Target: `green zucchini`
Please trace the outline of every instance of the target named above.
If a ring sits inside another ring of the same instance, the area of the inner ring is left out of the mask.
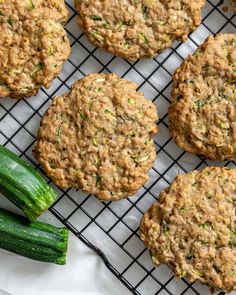
[[[55,200],[56,194],[52,188],[48,185],[44,179],[35,169],[20,158],[16,155],[4,147],[0,145],[0,192],[24,212],[25,215],[33,222],[45,211],[50,207]]]
[[[68,229],[64,228],[60,228],[44,223],[37,221],[34,223],[30,223],[28,219],[24,217],[0,208],[0,248],[4,249],[9,251],[38,261],[55,263],[63,266],[66,262],[66,255],[68,243]]]

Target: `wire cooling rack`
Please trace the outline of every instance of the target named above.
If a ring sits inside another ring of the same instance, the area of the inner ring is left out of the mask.
[[[53,96],[67,92],[73,82],[92,72],[115,72],[120,76],[137,82],[140,90],[144,92],[146,97],[152,99],[158,106],[160,132],[155,140],[158,158],[150,172],[150,179],[145,185],[134,197],[116,202],[101,203],[94,196],[85,194],[73,189],[65,190],[56,189],[59,197],[55,204],[50,208],[51,212],[63,223],[85,244],[99,255],[109,270],[134,294],[151,295],[151,294],[174,295],[209,294],[207,288],[197,283],[191,284],[184,279],[176,281],[168,267],[164,266],[154,268],[151,262],[150,255],[139,238],[139,223],[143,214],[155,201],[159,193],[171,183],[176,174],[186,172],[203,167],[210,164],[230,166],[235,166],[235,162],[216,163],[184,152],[176,146],[169,136],[168,130],[167,111],[170,103],[171,77],[174,71],[188,54],[194,52],[199,45],[209,35],[221,32],[236,33],[236,16],[232,14],[232,9],[228,1],[208,0],[203,11],[203,21],[201,26],[189,36],[189,40],[185,44],[176,42],[173,49],[166,50],[155,59],[139,61],[131,63],[111,55],[92,46],[76,25],[76,13],[72,1],[68,0],[67,5],[70,12],[70,18],[66,28],[71,41],[72,53],[69,59],[65,64],[61,73],[49,90],[41,89],[36,98],[18,101],[10,99],[1,99],[0,104],[0,143],[4,145],[30,162],[43,173],[32,155],[32,150],[39,125],[40,119],[50,103]],[[228,6],[230,10],[223,9],[224,6]]]

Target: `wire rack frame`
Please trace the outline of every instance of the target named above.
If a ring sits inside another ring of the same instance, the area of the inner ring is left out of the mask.
[[[141,217],[145,211],[139,204],[148,197],[151,203],[155,201],[158,195],[152,190],[163,180],[165,186],[170,185],[171,180],[168,174],[171,169],[176,169],[183,172],[209,165],[209,161],[201,157],[196,157],[191,167],[185,167],[182,160],[187,154],[182,151],[173,155],[169,147],[173,144],[171,137],[159,142],[160,135],[154,140],[157,148],[157,154],[161,154],[168,158],[170,164],[160,171],[155,165],[152,169],[155,178],[151,183],[147,183],[136,197],[125,200],[126,207],[122,212],[118,212],[112,202],[100,203],[96,212],[91,213],[87,204],[94,196],[84,194],[82,198],[74,198],[75,191],[57,189],[59,197],[55,203],[50,209],[51,213],[73,232],[79,239],[99,256],[107,267],[128,289],[133,294],[147,295],[152,294],[187,295],[196,294],[201,295],[207,291],[196,284],[190,283],[186,279],[181,280],[181,285],[176,288],[174,276],[170,274],[163,279],[160,273],[156,274],[156,268],[147,264],[143,259],[150,253],[143,247],[136,253],[126,246],[131,240],[137,242],[139,236],[137,223],[134,227],[125,219],[134,209]],[[75,62],[71,56],[67,62],[67,71],[59,75],[54,86],[47,90],[42,88],[39,95],[43,98],[40,104],[33,99],[19,101],[13,100],[5,102],[0,102],[0,143],[10,148],[30,162],[42,173],[42,169],[35,161],[32,155],[32,149],[35,139],[36,129],[34,121],[37,125],[53,96],[61,91],[70,89],[71,80],[85,76],[87,72],[83,70],[84,65],[92,61],[98,65],[100,72],[112,72],[112,65],[118,59],[110,54],[108,59],[101,60],[98,49],[90,45],[79,30],[74,24],[77,15],[72,3],[68,0],[67,5],[70,12],[70,18],[66,27],[67,32],[70,39],[72,48],[78,46],[84,51],[84,56],[79,63]],[[173,71],[168,61],[174,56],[181,62],[185,58],[181,53],[182,43],[177,43],[173,49],[167,50],[165,55],[161,59],[158,57],[153,59],[154,67],[149,73],[144,75],[139,66],[140,60],[133,63],[123,61],[127,67],[120,76],[125,78],[132,71],[142,80],[139,84],[139,89],[146,85],[152,88],[155,93],[152,99],[155,103],[161,99],[169,106],[170,101],[169,92],[172,83],[171,78]],[[203,18],[201,25],[208,35],[226,31],[229,26],[234,32],[236,28],[236,16],[225,12],[220,7],[225,1],[207,0],[208,9]],[[95,226],[107,237],[112,241],[117,248],[129,258],[122,269],[113,261],[107,255],[102,247],[96,244],[86,232],[91,226]],[[161,71],[170,78],[160,90],[152,81],[152,77]],[[129,234],[121,242],[111,233],[120,225],[128,230]],[[103,215],[108,213],[113,216],[114,221],[109,228],[104,227],[98,219]],[[167,112],[163,112],[158,123],[160,128],[168,129]],[[81,228],[73,222],[73,216],[83,215],[86,220]],[[135,282],[129,279],[128,272],[133,269],[134,264],[139,269],[133,272],[139,278]],[[199,46],[193,33],[189,35],[189,40],[195,49]],[[70,210],[66,213],[60,210],[65,201],[70,203]],[[27,114],[22,121],[18,114],[23,109]],[[234,161],[223,162],[225,166],[236,166]],[[212,23],[211,18],[220,18],[219,24],[215,27],[216,22]],[[8,129],[9,126],[14,123],[15,127]],[[23,145],[25,136],[27,144]],[[77,35],[72,27],[76,27]],[[221,291],[219,295],[225,294]],[[142,275],[138,276],[141,271]]]

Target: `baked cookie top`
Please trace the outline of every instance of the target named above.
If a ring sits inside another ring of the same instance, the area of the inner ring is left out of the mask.
[[[54,98],[53,102],[42,119],[34,152],[35,156],[47,174],[60,188],[68,188],[72,187],[81,189],[86,192],[92,193],[102,200],[117,200],[134,194],[148,179],[148,172],[156,158],[153,136],[158,130],[156,123],[158,118],[156,107],[150,100],[146,100],[141,92],[136,91],[137,85],[113,74],[91,74],[73,84],[70,94]]]
[[[196,280],[208,285],[213,292],[219,289],[229,292],[236,289],[236,180],[236,170],[232,169],[216,167],[208,167],[200,171],[196,171],[183,175],[178,175],[170,187],[160,194],[159,202],[156,203],[145,213],[141,223],[141,238],[144,242],[151,252],[153,262],[157,265],[164,263],[170,267],[178,278],[185,277],[192,282]]]
[[[234,159],[236,155],[236,53],[236,34],[223,34],[215,37],[209,37],[199,48],[195,53],[187,58],[173,76],[173,82],[172,103],[169,112],[169,121],[170,133],[173,138],[180,147],[187,151],[195,154],[199,154],[214,160],[227,160]]]
[[[0,28],[1,32],[0,37],[0,97],[24,98],[36,95],[41,86],[49,87],[54,77],[58,75],[61,70],[62,64],[68,57],[70,53],[70,45],[65,31],[61,24],[67,22],[68,14],[64,0],[17,0],[5,1],[0,1]]]
[[[171,47],[174,40],[180,40],[185,41],[189,33],[196,29],[200,24],[201,20],[201,9],[206,2],[203,0],[194,1],[190,0],[124,0],[117,1],[99,0],[75,0],[75,6],[78,12],[78,24],[93,44],[106,50],[109,52],[129,60],[135,60],[146,57],[153,57],[165,49]]]

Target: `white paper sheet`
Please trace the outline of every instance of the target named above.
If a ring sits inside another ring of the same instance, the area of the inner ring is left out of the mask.
[[[72,234],[70,234],[69,241],[69,246],[67,258],[67,263],[64,267],[52,264],[37,262],[11,253],[4,250],[0,250],[0,295],[112,295],[126,295],[130,294],[127,290],[106,268],[100,258],[84,245]],[[46,214],[40,219],[55,225],[62,226],[51,214]],[[15,211],[13,207],[3,200],[1,200],[1,206]]]

